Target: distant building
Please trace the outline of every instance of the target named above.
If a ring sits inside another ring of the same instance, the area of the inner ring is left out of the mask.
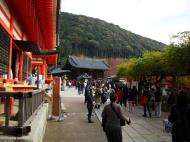
[[[65,69],[67,69],[71,71],[70,76],[70,78],[75,79],[82,74],[86,73],[91,76],[92,76],[92,79],[96,79],[103,78],[104,76],[104,71],[109,69],[109,66],[105,61],[96,59],[82,58],[73,56],[69,56],[65,66]]]

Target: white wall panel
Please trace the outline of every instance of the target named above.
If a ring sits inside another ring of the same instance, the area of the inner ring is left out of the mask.
[[[10,19],[10,12],[8,7],[6,3],[5,4],[5,0],[0,0],[0,4],[4,10],[9,19]]]
[[[13,33],[14,39],[19,40],[21,40],[20,36],[19,36],[15,30],[13,28]]]
[[[0,12],[0,17],[7,27],[8,29],[10,27],[10,23],[7,18],[6,18],[2,12],[1,10]]]
[[[17,21],[14,21],[14,26],[19,34],[22,35],[21,29]]]

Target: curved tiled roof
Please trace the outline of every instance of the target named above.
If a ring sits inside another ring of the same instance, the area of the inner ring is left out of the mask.
[[[109,69],[109,65],[104,61],[103,60],[91,59],[84,59],[77,57],[73,56],[69,56],[68,61],[71,65],[72,66],[78,68],[94,69],[101,70],[107,70]]]

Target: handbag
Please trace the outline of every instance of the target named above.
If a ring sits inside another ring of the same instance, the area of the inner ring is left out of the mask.
[[[120,120],[120,124],[121,126],[125,126],[126,125],[126,121],[125,120],[120,118],[118,113],[116,111],[112,105],[112,103],[110,104],[113,111],[117,116]]]
[[[172,132],[173,124],[174,123],[169,122],[168,119],[164,119],[163,122],[164,127],[164,131],[167,133],[171,133]]]
[[[146,96],[141,96],[140,99],[139,104],[143,106],[145,106],[146,105],[148,101],[148,97]]]
[[[120,120],[120,124],[121,126],[125,126],[126,125],[125,120],[121,119]]]

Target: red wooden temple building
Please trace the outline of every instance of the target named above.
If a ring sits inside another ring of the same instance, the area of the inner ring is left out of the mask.
[[[40,105],[43,100],[43,96],[39,95],[41,91],[37,90],[36,92],[27,92],[32,91],[37,87],[28,85],[25,83],[28,78],[31,74],[34,67],[37,67],[39,73],[45,80],[47,84],[53,79],[47,75],[47,71],[48,65],[53,65],[57,63],[57,58],[58,54],[56,48],[58,45],[58,29],[60,6],[60,0],[0,0],[0,103],[4,97],[5,106],[4,110],[5,116],[5,124],[1,124],[1,117],[0,120],[0,132],[16,132],[17,128],[12,129],[10,121],[11,107],[10,102],[12,98],[19,99],[18,124],[17,122],[18,127],[28,130],[27,124],[26,123],[28,118],[32,115],[36,108]],[[33,101],[36,96],[36,101],[32,107],[31,111],[24,108],[27,103],[23,104],[23,102],[27,102],[29,100]],[[27,112],[27,115],[23,114],[23,112]],[[1,114],[1,107],[0,112]]]
[[[6,0],[1,0],[0,3],[0,82],[13,82],[15,79],[21,82],[26,79],[31,73],[33,66],[38,66],[39,74],[43,75],[46,80],[48,80],[47,73],[47,64],[56,64],[57,60],[56,47],[58,43],[58,24],[59,4],[59,0],[44,0],[46,1],[38,0],[18,0],[14,1]]]

